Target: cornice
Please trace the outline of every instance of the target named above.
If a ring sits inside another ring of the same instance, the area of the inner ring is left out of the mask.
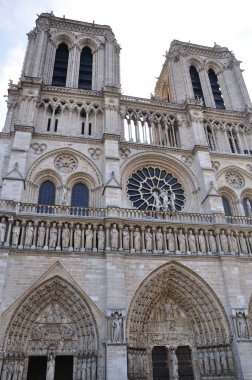
[[[58,140],[66,142],[73,142],[83,144],[83,143],[91,145],[91,144],[98,145],[102,143],[102,139],[100,138],[93,138],[77,137],[64,135],[46,134],[38,133],[34,133],[33,135],[33,139],[50,141],[58,141]]]

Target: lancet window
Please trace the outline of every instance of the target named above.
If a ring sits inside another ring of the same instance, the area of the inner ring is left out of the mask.
[[[224,102],[220,87],[218,82],[218,78],[215,72],[211,69],[209,69],[208,74],[211,87],[215,104],[216,108],[222,109],[226,109],[225,108]]]
[[[67,46],[65,43],[61,43],[58,47],[56,51],[54,67],[52,83],[52,85],[61,86],[66,86],[67,71],[68,65],[69,51]]]
[[[226,197],[222,196],[222,201],[224,209],[224,212],[226,216],[231,216],[232,214],[230,203],[228,199]]]
[[[251,199],[247,197],[243,199],[243,203],[244,211],[246,216],[252,216],[252,199]]]
[[[84,47],[82,50],[80,57],[79,79],[78,88],[85,89],[92,89],[92,75],[93,55],[91,49],[88,47]]]
[[[199,74],[195,66],[191,65],[190,68],[190,75],[193,89],[194,95],[196,99],[200,99],[201,98],[204,102],[204,97],[203,93],[199,76]]]

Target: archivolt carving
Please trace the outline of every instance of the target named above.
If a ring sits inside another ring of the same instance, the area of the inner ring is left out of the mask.
[[[195,340],[197,345],[227,344],[230,339],[230,329],[226,314],[216,295],[206,282],[196,274],[187,268],[177,263],[171,262],[170,264],[166,264],[149,275],[140,286],[134,296],[129,309],[127,325],[128,337],[129,343],[135,345],[147,345],[147,327],[152,315],[154,306],[158,302],[163,298],[166,297],[175,301],[177,305],[185,315],[193,331]]]
[[[75,338],[79,352],[97,352],[97,329],[93,314],[82,296],[69,282],[58,276],[54,277],[46,281],[33,290],[17,308],[14,313],[9,323],[3,344],[2,350],[9,352],[26,352],[29,338],[35,339],[43,328],[38,328],[49,318],[56,318],[58,322],[59,316],[56,312],[61,311],[63,319],[65,332]],[[54,313],[51,311],[54,307]]]

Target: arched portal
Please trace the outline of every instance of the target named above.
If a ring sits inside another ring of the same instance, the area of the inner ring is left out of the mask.
[[[128,351],[129,359],[129,380],[138,377],[156,380],[155,374],[157,363],[153,363],[153,357],[157,357],[160,351],[164,368],[169,367],[170,379],[177,375],[179,379],[198,379],[204,376],[210,376],[214,379],[224,375],[228,378],[232,379],[235,373],[231,345],[230,326],[225,311],[216,295],[206,282],[191,270],[176,262],[171,262],[154,271],[145,279],[136,292],[130,306],[127,322],[127,328],[129,347]],[[169,352],[165,360],[165,348]],[[183,377],[181,373],[187,371],[189,373]]]
[[[74,286],[64,279],[58,276],[54,276],[37,287],[24,299],[14,312],[7,329],[2,349],[5,354],[5,360],[3,364],[0,379],[8,380],[11,373],[15,373],[16,380],[35,379],[36,368],[41,368],[41,380],[49,377],[45,375],[49,370],[53,371],[52,379],[62,378],[62,380],[87,378],[83,376],[93,376],[89,378],[96,379],[97,367],[98,333],[95,320],[91,310],[83,296]],[[64,371],[61,370],[64,365]]]

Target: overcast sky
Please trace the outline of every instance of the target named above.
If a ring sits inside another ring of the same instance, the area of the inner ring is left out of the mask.
[[[214,42],[233,51],[237,59],[242,61],[241,68],[245,70],[243,74],[250,96],[252,96],[252,31],[251,0],[214,0],[208,1],[190,0],[182,0],[178,1],[160,0],[151,1],[145,0],[97,0],[93,1],[73,0],[0,0],[0,131],[2,128],[6,113],[6,100],[3,96],[7,94],[8,80],[12,79],[16,84],[20,75],[27,42],[27,33],[35,27],[36,14],[53,11],[55,16],[73,19],[100,24],[110,25],[121,48],[121,81],[123,94],[145,98],[149,98],[154,89],[156,79],[159,75],[163,64],[165,51],[169,49],[170,44],[173,39],[209,46],[213,46]]]

